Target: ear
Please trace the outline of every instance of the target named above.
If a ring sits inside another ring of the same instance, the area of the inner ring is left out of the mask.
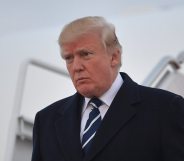
[[[120,58],[121,60],[121,55],[119,49],[115,49],[112,54],[111,61],[111,65],[112,67],[116,67],[120,62],[121,61]]]

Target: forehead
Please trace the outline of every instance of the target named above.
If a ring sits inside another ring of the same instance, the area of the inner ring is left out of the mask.
[[[67,42],[62,45],[62,52],[65,53],[78,51],[86,49],[93,50],[98,50],[103,47],[102,42],[102,41],[99,35],[97,34],[88,33],[88,34],[81,35],[77,37],[71,41]]]

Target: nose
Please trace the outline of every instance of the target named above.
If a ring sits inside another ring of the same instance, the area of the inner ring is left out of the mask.
[[[73,69],[73,71],[78,72],[82,71],[84,68],[82,61],[79,57],[75,57],[73,61],[72,67]]]

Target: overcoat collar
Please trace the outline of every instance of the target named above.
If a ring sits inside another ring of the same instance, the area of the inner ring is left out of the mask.
[[[95,136],[93,140],[93,143],[91,147],[91,151],[89,151],[89,155],[87,155],[84,159],[84,161],[89,161],[97,155],[101,150],[105,149],[106,145],[116,136],[117,132],[121,129],[135,116],[136,112],[136,106],[140,101],[139,86],[134,82],[131,79],[128,75],[124,73],[120,73],[123,78],[124,82],[114,99],[102,122],[100,127]]]
[[[93,144],[90,151],[88,155],[83,158],[82,156],[82,152],[80,138],[80,133],[81,111],[83,97],[77,93],[71,99],[70,103],[68,103],[66,109],[63,113],[62,117],[56,121],[56,130],[60,145],[61,145],[63,154],[67,161],[89,161],[93,159],[100,151],[104,149],[106,145],[110,142],[111,139],[116,136],[117,132],[121,129],[135,116],[136,112],[136,106],[140,101],[139,87],[136,83],[131,80],[127,74],[121,72],[121,76],[123,77],[124,82],[117,94],[105,116],[98,131],[95,136],[93,140]],[[112,128],[109,127],[113,127],[113,131]]]
[[[79,94],[77,93],[71,97],[70,100],[65,107],[65,109],[63,112],[62,110],[58,111],[61,116],[57,119],[55,124],[57,137],[59,141],[60,146],[62,151],[61,151],[63,155],[66,159],[68,161],[81,161],[83,156],[82,151],[80,139],[80,133],[81,113],[81,109],[83,101],[83,97]]]

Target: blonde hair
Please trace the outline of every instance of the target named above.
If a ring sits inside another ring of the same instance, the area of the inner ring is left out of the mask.
[[[114,25],[106,21],[103,17],[95,16],[94,17],[88,16],[90,17],[85,17],[77,19],[71,22],[65,26],[64,27],[60,34],[58,41],[61,51],[62,53],[62,47],[65,43],[70,42],[75,39],[79,36],[89,33],[97,32],[101,37],[102,42],[107,50],[107,51],[111,51],[115,49],[118,49],[120,54],[122,53],[122,49],[121,44],[120,44],[115,32],[115,28]],[[120,65],[118,66],[121,66],[121,61],[120,59]]]

